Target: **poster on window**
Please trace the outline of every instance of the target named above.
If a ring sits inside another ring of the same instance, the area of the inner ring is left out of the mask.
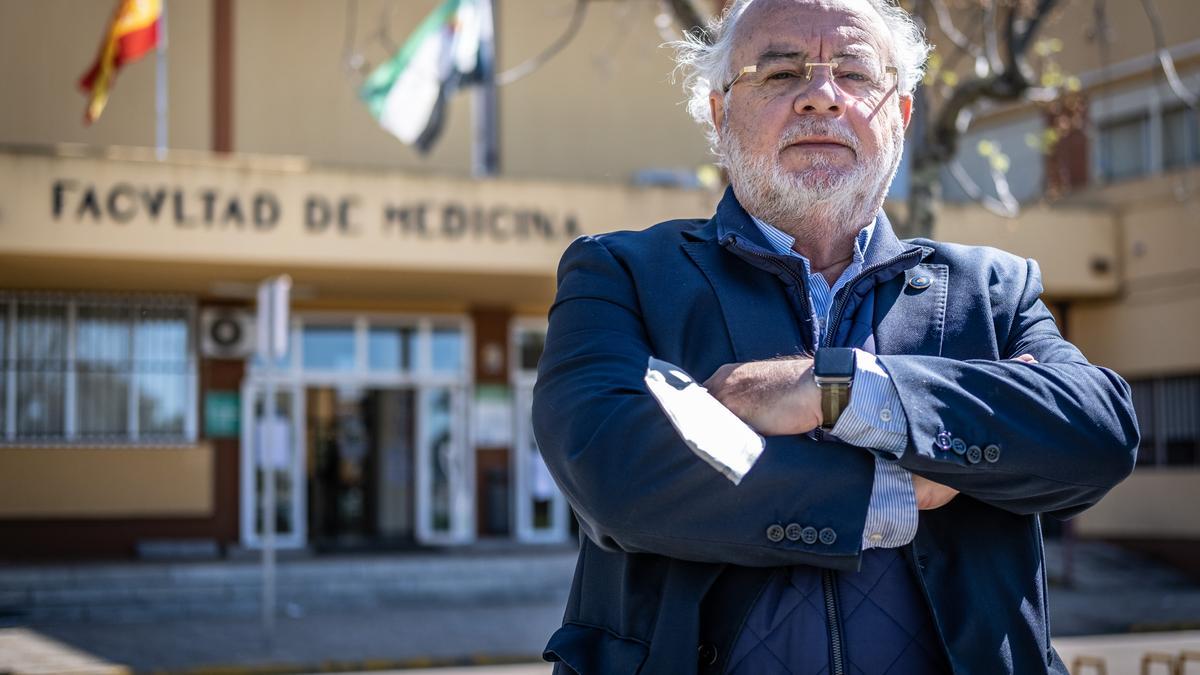
[[[474,438],[476,447],[511,447],[513,440],[513,406],[512,397],[508,387],[495,385],[482,385],[476,388],[474,411]]]
[[[291,446],[291,426],[288,419],[282,416],[274,416],[267,418],[259,418],[257,425],[257,446],[259,463],[260,467],[278,470],[285,470],[290,466]]]

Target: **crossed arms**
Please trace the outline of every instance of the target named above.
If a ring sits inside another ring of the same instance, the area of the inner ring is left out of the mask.
[[[577,239],[564,254],[534,401],[534,430],[549,468],[579,516],[584,532],[602,547],[701,561],[755,566],[806,563],[835,566],[857,555],[871,489],[873,460],[869,452],[840,443],[817,443],[793,428],[774,427],[774,417],[810,429],[821,420],[806,412],[816,391],[803,383],[778,389],[777,403],[739,412],[735,391],[762,393],[751,378],[733,378],[734,366],[709,383],[728,399],[734,412],[752,417],[765,412],[773,419],[751,423],[769,434],[765,451],[740,486],[734,486],[688,451],[641,382],[647,357],[654,353],[647,328],[653,310],[631,272],[636,266],[596,238]],[[1095,502],[1130,471],[1138,438],[1127,387],[1114,373],[1087,363],[1075,348],[1063,340],[1039,297],[1041,288],[1033,264],[1023,264],[1010,275],[1018,277],[1000,359],[1028,354],[1036,363],[1007,360],[958,360],[934,356],[891,355],[878,357],[891,376],[908,419],[909,446],[899,463],[914,474],[996,507],[1016,513],[1050,512],[1070,516]],[[762,531],[772,522],[813,522],[829,527],[840,534],[836,544],[815,548],[796,541],[767,542]],[[972,443],[994,443],[1004,451],[1000,462],[972,464],[939,446],[939,433],[948,430]]]

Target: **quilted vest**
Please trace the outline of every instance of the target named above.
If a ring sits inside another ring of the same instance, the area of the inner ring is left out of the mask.
[[[857,572],[836,572],[809,566],[777,568],[750,611],[730,653],[728,675],[838,675],[937,675],[950,672],[928,605],[910,567],[899,549],[872,549],[863,552],[861,569]],[[840,652],[833,647],[835,640],[841,644]]]

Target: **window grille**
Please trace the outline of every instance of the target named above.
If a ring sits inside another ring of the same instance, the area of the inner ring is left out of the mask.
[[[1200,376],[1190,375],[1145,379],[1130,382],[1141,434],[1141,442],[1138,458],[1138,465],[1173,466],[1192,466],[1200,464]]]
[[[1150,170],[1148,134],[1149,117],[1141,116],[1103,124],[1099,129],[1100,175],[1107,183],[1147,175]]]
[[[1179,107],[1165,112],[1163,116],[1162,132],[1163,164],[1165,169],[1173,169],[1200,164],[1200,127],[1197,123],[1197,113],[1189,108]]]
[[[187,299],[152,296],[100,296],[39,293],[0,293],[0,406],[0,441],[11,443],[181,443],[195,440],[197,387],[193,323],[195,304]]]

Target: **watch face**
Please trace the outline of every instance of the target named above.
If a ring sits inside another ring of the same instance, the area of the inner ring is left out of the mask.
[[[814,362],[814,373],[820,377],[849,377],[855,374],[855,362],[853,349],[847,348],[823,348],[816,352]]]

